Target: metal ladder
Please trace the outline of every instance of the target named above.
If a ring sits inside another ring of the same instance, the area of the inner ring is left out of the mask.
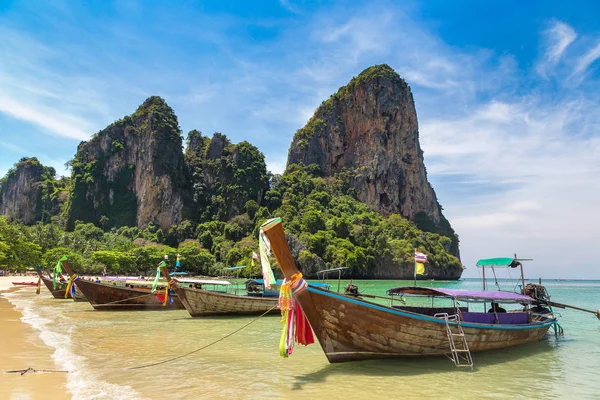
[[[447,335],[449,341],[450,355],[446,355],[455,363],[456,367],[469,367],[473,370],[473,361],[459,317],[457,314],[449,315],[446,313],[438,313],[433,316],[437,318],[442,318],[445,320]],[[457,329],[453,332],[453,327]],[[455,340],[456,337],[459,340]]]

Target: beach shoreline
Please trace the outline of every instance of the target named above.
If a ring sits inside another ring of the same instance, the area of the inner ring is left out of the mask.
[[[0,324],[2,331],[0,342],[0,373],[2,377],[2,383],[0,387],[0,398],[5,399],[70,399],[71,395],[67,392],[67,372],[54,373],[28,372],[24,374],[5,372],[12,370],[24,370],[28,368],[39,370],[60,370],[53,357],[55,349],[45,344],[41,338],[38,330],[22,320],[23,314],[3,295],[14,290],[11,281],[16,280],[28,281],[33,279],[18,279],[23,277],[0,277]],[[35,291],[35,287],[28,287],[19,290],[30,290]]]

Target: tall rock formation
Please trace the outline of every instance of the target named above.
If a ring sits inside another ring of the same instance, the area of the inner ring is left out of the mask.
[[[416,222],[421,229],[442,233],[453,239],[452,252],[458,255],[458,240],[448,222],[443,216],[434,191],[428,180],[419,141],[417,116],[410,87],[393,69],[386,65],[376,65],[365,70],[339,90],[320,106],[304,128],[300,129],[295,135],[288,154],[288,167],[294,163],[317,164],[324,176],[331,176],[343,170],[350,171],[351,186],[356,190],[357,198],[385,215],[396,213]]]
[[[190,208],[193,219],[210,220],[215,216],[221,220],[227,220],[234,216],[244,213],[246,201],[252,200],[260,204],[267,189],[269,180],[263,155],[257,148],[246,141],[234,145],[224,134],[215,133],[212,138],[202,136],[201,132],[195,130],[188,133],[185,157],[192,194]]]
[[[55,174],[54,168],[43,166],[36,157],[30,158],[24,157],[9,171],[5,177],[0,180],[0,214],[5,216],[12,220],[19,220],[25,224],[29,224],[40,221],[46,217],[48,219],[54,207],[48,195],[53,192],[53,182]]]
[[[72,161],[72,188],[67,212],[68,216],[67,224],[70,229],[77,220],[99,223],[103,215],[109,219],[102,224],[109,227],[132,226],[144,227],[151,222],[164,229],[181,220],[183,207],[182,190],[185,184],[184,162],[182,149],[182,140],[177,118],[172,110],[161,97],[151,96],[131,116],[127,116],[94,135],[90,141],[80,143],[75,157]]]

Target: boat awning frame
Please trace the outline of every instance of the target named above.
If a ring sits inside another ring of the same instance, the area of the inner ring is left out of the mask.
[[[400,296],[407,295],[437,297],[442,297],[470,302],[488,302],[492,301],[500,303],[513,303],[530,304],[535,301],[531,297],[512,292],[489,290],[469,290],[457,289],[437,288],[415,287],[398,287],[387,290],[387,294],[391,296]]]
[[[227,271],[238,270],[246,268],[246,266],[235,266],[233,267],[228,267],[223,269]]]
[[[214,285],[218,285],[227,286],[232,284],[229,281],[221,280],[195,279],[193,278],[183,278],[179,279],[176,279],[177,282],[182,283],[192,283],[199,284]]]
[[[328,289],[331,287],[328,284],[319,282],[308,281],[308,285],[313,286],[311,287],[324,288]],[[260,285],[264,285],[264,279],[249,279],[244,282],[245,286],[246,285],[254,283]],[[283,280],[277,280],[275,284],[276,285],[281,285],[283,282]]]

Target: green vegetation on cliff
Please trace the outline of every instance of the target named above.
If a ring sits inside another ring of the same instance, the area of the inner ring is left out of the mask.
[[[460,261],[449,253],[450,238],[434,233],[421,231],[414,224],[397,214],[385,218],[354,198],[345,171],[330,178],[320,178],[314,166],[295,165],[282,176],[273,176],[271,189],[266,192],[262,206],[252,200],[246,202],[243,212],[226,221],[220,221],[215,213],[212,220],[196,224],[186,220],[173,226],[166,232],[151,224],[144,229],[123,226],[106,231],[91,223],[76,222],[71,233],[54,224],[39,224],[27,226],[0,218],[0,267],[23,269],[41,262],[48,267],[63,254],[69,255],[79,272],[100,273],[105,264],[110,273],[144,273],[152,270],[164,254],[168,254],[173,261],[179,252],[185,270],[199,274],[220,274],[224,266],[237,265],[252,266],[252,253],[257,251],[257,236],[260,225],[271,216],[282,216],[286,232],[296,237],[303,246],[298,251],[297,262],[308,276],[314,276],[317,270],[325,267],[348,266],[353,277],[370,277],[376,269],[384,265],[393,268],[411,268],[415,248],[428,254],[431,266],[438,268],[460,268]],[[261,275],[258,263],[243,272],[248,276]]]
[[[459,270],[461,263],[453,254],[458,254],[456,235],[445,218],[435,224],[426,213],[417,214],[414,223],[395,213],[385,217],[359,201],[351,184],[354,172],[344,169],[329,177],[323,177],[317,165],[291,164],[283,175],[272,175],[267,171],[263,154],[246,140],[234,145],[224,134],[216,133],[210,138],[195,130],[188,133],[186,151],[182,154],[180,129],[174,111],[160,97],[151,97],[131,115],[117,121],[80,144],[76,155],[70,163],[72,177],[57,180],[53,169],[44,167],[35,159],[23,159],[0,182],[1,190],[19,167],[32,166],[40,169],[41,190],[36,206],[38,224],[26,225],[0,217],[0,268],[24,269],[40,263],[49,268],[63,255],[68,255],[78,272],[99,273],[107,265],[109,273],[142,273],[152,271],[166,253],[173,262],[179,252],[184,270],[199,274],[210,275],[222,273],[223,267],[234,265],[253,266],[242,272],[247,276],[260,276],[260,266],[252,261],[252,252],[258,252],[257,237],[260,225],[267,219],[277,216],[282,218],[296,261],[307,277],[314,277],[317,270],[341,266],[350,267],[352,277],[393,276],[393,271],[412,271],[414,249],[428,253],[431,267],[437,270]],[[297,133],[307,144],[313,133],[325,124],[319,113],[327,113],[333,101],[343,101],[342,95],[363,81],[379,78],[400,79],[387,65],[367,69],[323,104],[307,125]],[[166,220],[178,222],[166,224],[152,218],[160,205],[162,213],[175,215],[179,205],[180,215]],[[150,217],[140,223],[140,212]],[[167,186],[159,186],[157,181],[168,182]],[[158,200],[143,204],[150,197]]]
[[[189,219],[200,222],[214,220],[225,221],[244,212],[244,207],[248,201],[261,202],[263,195],[269,184],[269,177],[263,155],[257,148],[246,141],[234,145],[224,134],[215,133],[211,139],[204,137],[197,129],[188,133],[185,160],[188,172],[192,195]]]

